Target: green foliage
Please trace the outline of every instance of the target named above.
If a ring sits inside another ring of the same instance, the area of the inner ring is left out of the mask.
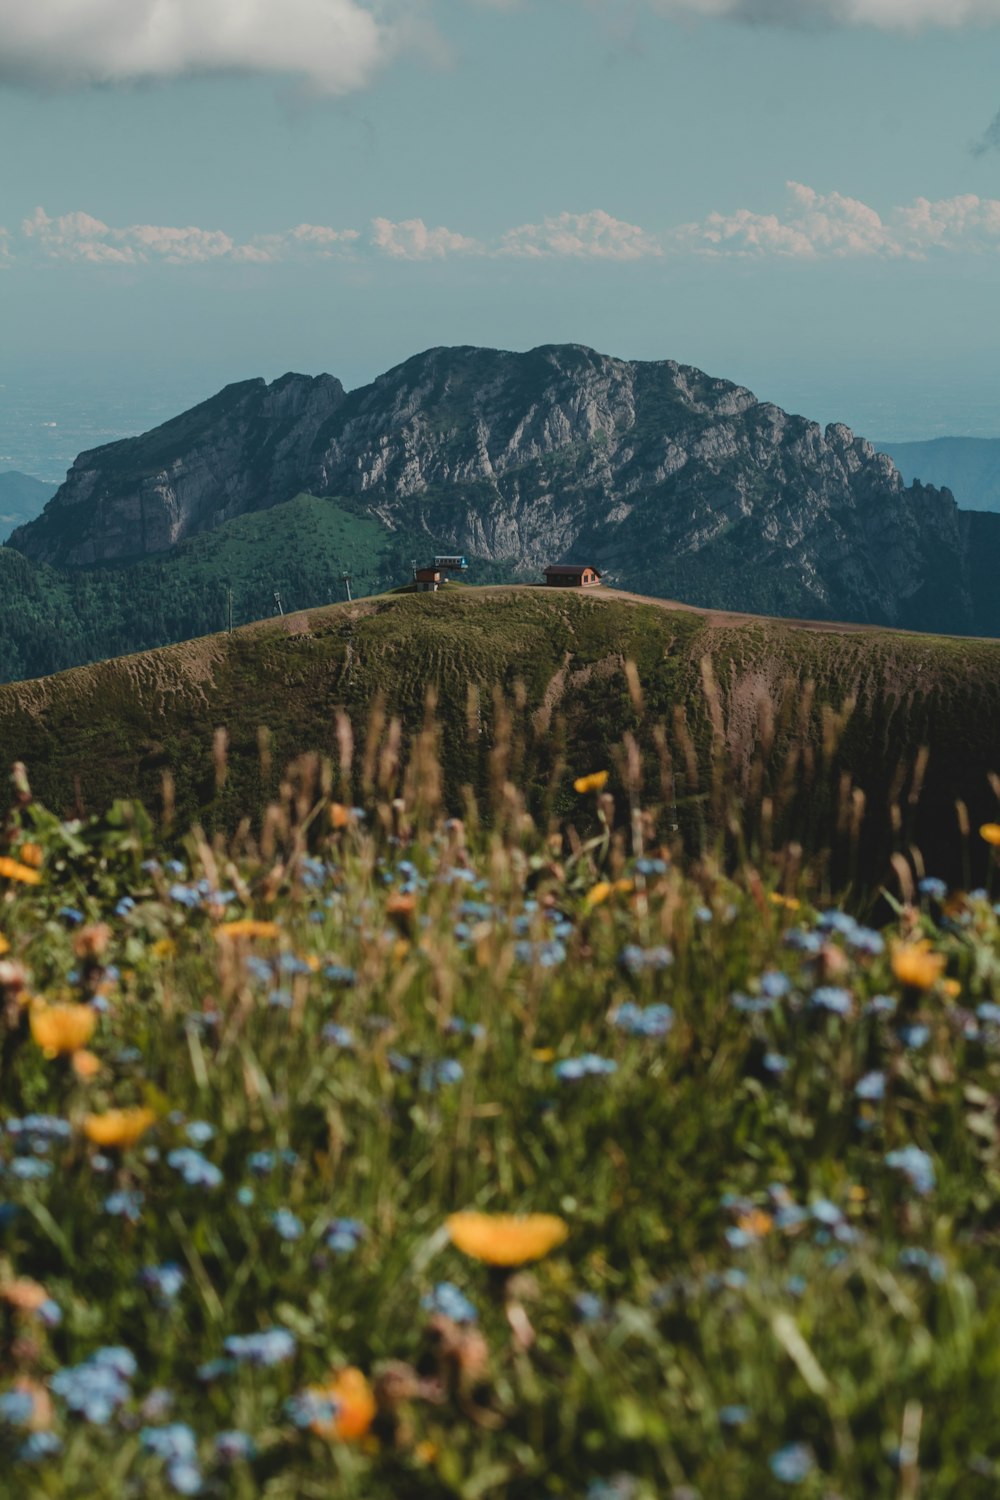
[[[517,796],[501,789],[491,831],[443,820],[435,756],[422,747],[409,765],[379,764],[359,819],[306,774],[292,774],[260,843],[186,840],[182,863],[169,868],[152,821],[133,803],[117,803],[103,819],[67,825],[22,794],[6,825],[0,931],[9,945],[0,980],[0,1402],[20,1388],[63,1447],[50,1461],[28,1462],[20,1420],[0,1415],[6,1493],[28,1500],[165,1500],[192,1480],[150,1453],[150,1434],[183,1423],[205,1492],[235,1497],[466,1500],[778,1496],[993,1500],[1000,1476],[997,1246],[1000,922],[988,896],[928,895],[877,934],[814,909],[824,872],[780,856],[725,877],[712,857],[689,865],[671,857],[669,822],[648,803],[617,828],[608,794],[573,795],[594,839],[537,831]],[[561,1215],[567,1242],[523,1274],[507,1275],[461,1254],[444,1224],[458,1210]],[[378,1397],[370,1439],[353,1442],[296,1427],[288,1400],[347,1364],[363,1372]],[[116,1411],[72,1416],[55,1380],[51,1419],[42,1394],[58,1372],[123,1346],[136,1360]],[[91,1003],[101,997],[89,1082],[67,1056],[45,1057],[30,1029],[51,1002]],[[90,1145],[86,1116],[142,1104],[156,1119],[138,1143]],[[285,1359],[215,1368],[230,1339],[281,1326],[293,1336]],[[918,991],[898,978],[894,944],[936,953],[941,973]],[[425,1302],[446,1280],[474,1305],[473,1326],[435,1315]],[[253,1438],[257,1456],[228,1468],[215,1437],[236,1428]],[[803,1444],[803,1477],[790,1489],[775,1478],[776,1454]],[[196,1146],[202,1184],[185,1184],[173,1153]],[[176,1265],[175,1293],[158,1296],[143,1272]],[[27,1309],[26,1276],[49,1298],[44,1315]],[[62,1125],[14,1125],[31,1113]]]

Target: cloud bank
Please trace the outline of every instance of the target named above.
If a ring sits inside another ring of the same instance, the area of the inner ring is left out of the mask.
[[[836,193],[823,195],[800,183],[787,184],[790,202],[786,214],[763,214],[743,207],[730,214],[712,213],[703,222],[684,225],[669,238],[675,250],[712,258],[733,257],[753,258],[772,257],[800,260],[870,257],[894,259],[923,259],[937,251],[977,253],[1000,251],[1000,201],[969,194],[934,202],[922,197],[909,205],[892,208],[885,216],[861,201]]]
[[[319,92],[338,94],[365,87],[392,53],[401,35],[395,23],[381,20],[372,7],[357,0],[0,0],[0,80],[46,86],[117,84],[215,72],[295,75]]]
[[[218,228],[140,224],[115,227],[82,210],[53,217],[40,207],[12,233],[0,227],[0,268],[16,264],[68,263],[125,267],[225,263],[266,265],[289,261],[385,259],[395,262],[439,262],[456,259],[625,263],[670,258],[786,260],[805,262],[852,259],[921,260],[940,254],[1000,254],[1000,200],[966,194],[934,201],[923,197],[881,213],[872,206],[837,192],[823,194],[803,184],[790,182],[786,211],[763,213],[747,207],[712,214],[659,235],[598,209],[581,213],[561,212],[484,239],[416,217],[398,221],[376,216],[365,230],[307,223],[241,240]]]

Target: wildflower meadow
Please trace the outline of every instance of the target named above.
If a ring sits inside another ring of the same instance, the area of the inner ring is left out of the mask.
[[[599,765],[576,776],[576,811],[561,827],[536,825],[512,793],[487,816],[468,803],[459,819],[396,787],[356,808],[330,786],[273,808],[261,834],[166,836],[135,803],[69,822],[40,807],[18,768],[0,856],[0,1487],[12,1498],[217,1496],[623,1500],[765,1497],[987,1500],[1000,1490],[1000,905],[992,885],[1000,825],[977,832],[988,883],[959,891],[901,856],[887,882],[839,901],[800,851],[690,854]]]

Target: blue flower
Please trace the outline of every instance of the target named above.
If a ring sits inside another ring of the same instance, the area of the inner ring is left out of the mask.
[[[848,1015],[852,1008],[853,1000],[849,991],[841,987],[833,986],[824,986],[815,990],[810,998],[812,1006],[843,1017]]]
[[[122,1189],[111,1194],[104,1200],[103,1209],[110,1215],[124,1218],[133,1224],[137,1224],[140,1220],[144,1198],[142,1193],[136,1190],[128,1189]]]
[[[915,1145],[911,1144],[905,1147],[891,1151],[884,1157],[887,1166],[902,1173],[916,1192],[927,1196],[936,1186],[936,1175],[933,1160],[925,1151]]]
[[[291,1358],[295,1352],[295,1338],[289,1331],[281,1327],[274,1327],[266,1331],[245,1335],[231,1335],[224,1340],[225,1352],[238,1362],[258,1366],[273,1366]]]
[[[942,902],[947,895],[948,889],[946,882],[936,877],[925,877],[919,882],[918,889],[920,893],[935,901]]]
[[[350,967],[336,964],[330,964],[323,971],[324,977],[332,984],[339,987],[350,987],[356,984],[357,977],[354,969]]]
[[[805,1443],[793,1443],[787,1445],[770,1456],[769,1463],[772,1474],[781,1482],[791,1484],[801,1483],[810,1475],[815,1467],[815,1459],[812,1449]]]
[[[785,1056],[772,1050],[767,1052],[763,1059],[763,1068],[774,1076],[781,1076],[790,1068],[790,1060]]]
[[[367,1233],[366,1227],[358,1220],[350,1218],[337,1218],[332,1221],[327,1229],[325,1243],[330,1250],[339,1255],[349,1254],[355,1251]]]
[[[216,1437],[215,1442],[216,1455],[224,1463],[250,1462],[256,1455],[256,1446],[252,1436],[240,1430],[230,1430],[219,1433]]]
[[[606,1076],[614,1073],[617,1069],[617,1063],[612,1059],[603,1058],[593,1053],[588,1053],[578,1057],[561,1060],[554,1065],[555,1076],[562,1082],[574,1082],[590,1076]]]
[[[304,1227],[301,1221],[296,1215],[286,1208],[280,1208],[272,1214],[271,1221],[280,1238],[286,1241],[295,1241],[301,1238],[304,1232]]]
[[[748,1406],[740,1404],[733,1404],[721,1407],[718,1414],[721,1425],[732,1427],[741,1426],[750,1420],[751,1413]]]
[[[304,1430],[318,1423],[329,1424],[336,1414],[337,1404],[333,1398],[316,1391],[306,1390],[297,1393],[286,1401],[284,1407],[285,1413],[295,1426]]]
[[[909,1247],[901,1251],[899,1259],[900,1265],[907,1269],[925,1272],[935,1284],[942,1282],[946,1275],[946,1264],[941,1256],[919,1247]]]
[[[643,1008],[633,1002],[629,1001],[617,1007],[610,1015],[611,1024],[630,1035],[645,1037],[660,1037],[667,1034],[673,1026],[674,1014],[671,1006],[665,1003],[657,1003]]]
[[[143,1287],[152,1292],[158,1301],[167,1304],[175,1300],[182,1290],[185,1282],[185,1273],[178,1264],[171,1262],[160,1265],[150,1265],[142,1268],[138,1274],[138,1280]]]
[[[885,1098],[886,1080],[885,1072],[877,1071],[872,1071],[867,1073],[860,1079],[855,1088],[855,1095],[860,1099],[872,1102],[880,1102]]]
[[[69,1410],[97,1425],[106,1425],[115,1413],[131,1396],[130,1382],[136,1371],[136,1363],[129,1350],[117,1346],[98,1350],[86,1363],[58,1370],[49,1383],[52,1392],[64,1399]]]
[[[603,1300],[595,1294],[585,1291],[577,1294],[573,1300],[573,1308],[574,1314],[579,1321],[586,1324],[598,1322],[606,1316],[607,1309]]]
[[[203,1482],[201,1473],[196,1463],[191,1460],[182,1459],[170,1461],[167,1466],[167,1476],[168,1482],[175,1493],[185,1496],[194,1496],[200,1494]]]
[[[909,1049],[919,1049],[926,1045],[930,1037],[930,1027],[921,1023],[915,1023],[899,1026],[898,1031],[898,1036],[903,1045]]]
[[[31,1434],[17,1450],[17,1458],[24,1462],[34,1463],[58,1456],[62,1451],[62,1441],[55,1433],[48,1431],[40,1431]]]
[[[171,1151],[167,1158],[168,1165],[180,1172],[186,1184],[195,1187],[215,1188],[223,1182],[223,1174],[198,1151],[189,1147],[181,1147]]]
[[[34,1415],[35,1403],[34,1395],[29,1391],[15,1389],[0,1393],[0,1422],[10,1426],[27,1426],[31,1422]]]
[[[144,1427],[139,1434],[140,1444],[144,1451],[166,1460],[194,1459],[198,1451],[195,1436],[191,1428],[182,1422],[160,1427]]]
[[[84,922],[84,914],[76,908],[65,906],[58,910],[57,916],[71,926],[75,926]]]
[[[623,949],[621,956],[621,963],[628,973],[635,977],[647,972],[662,972],[671,966],[674,960],[672,951],[664,945],[656,946],[645,949],[638,945],[630,944]]]
[[[329,1023],[322,1029],[322,1036],[323,1040],[347,1050],[353,1050],[356,1045],[356,1038],[351,1028],[335,1023]]]
[[[445,1281],[437,1284],[432,1290],[421,1299],[421,1306],[424,1310],[441,1315],[456,1323],[475,1323],[478,1317],[476,1308],[460,1289],[450,1282]]]
[[[433,1091],[441,1085],[455,1084],[463,1079],[464,1073],[461,1063],[454,1059],[447,1058],[425,1063],[420,1070],[419,1083],[422,1090]]]

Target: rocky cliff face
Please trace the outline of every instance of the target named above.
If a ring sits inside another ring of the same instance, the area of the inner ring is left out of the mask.
[[[160,550],[234,515],[283,501],[301,490],[349,498],[389,527],[523,571],[570,557],[595,563],[619,586],[708,605],[960,631],[976,629],[980,611],[968,534],[950,492],[905,484],[889,458],[839,424],[826,429],[757,400],[749,391],[673,362],[629,363],[577,346],[556,346],[519,354],[471,348],[429,350],[348,395],[333,377],[288,376],[268,387],[260,380],[233,387],[153,433],[81,455],[42,518],[16,533],[11,543],[33,558],[77,567]]]

